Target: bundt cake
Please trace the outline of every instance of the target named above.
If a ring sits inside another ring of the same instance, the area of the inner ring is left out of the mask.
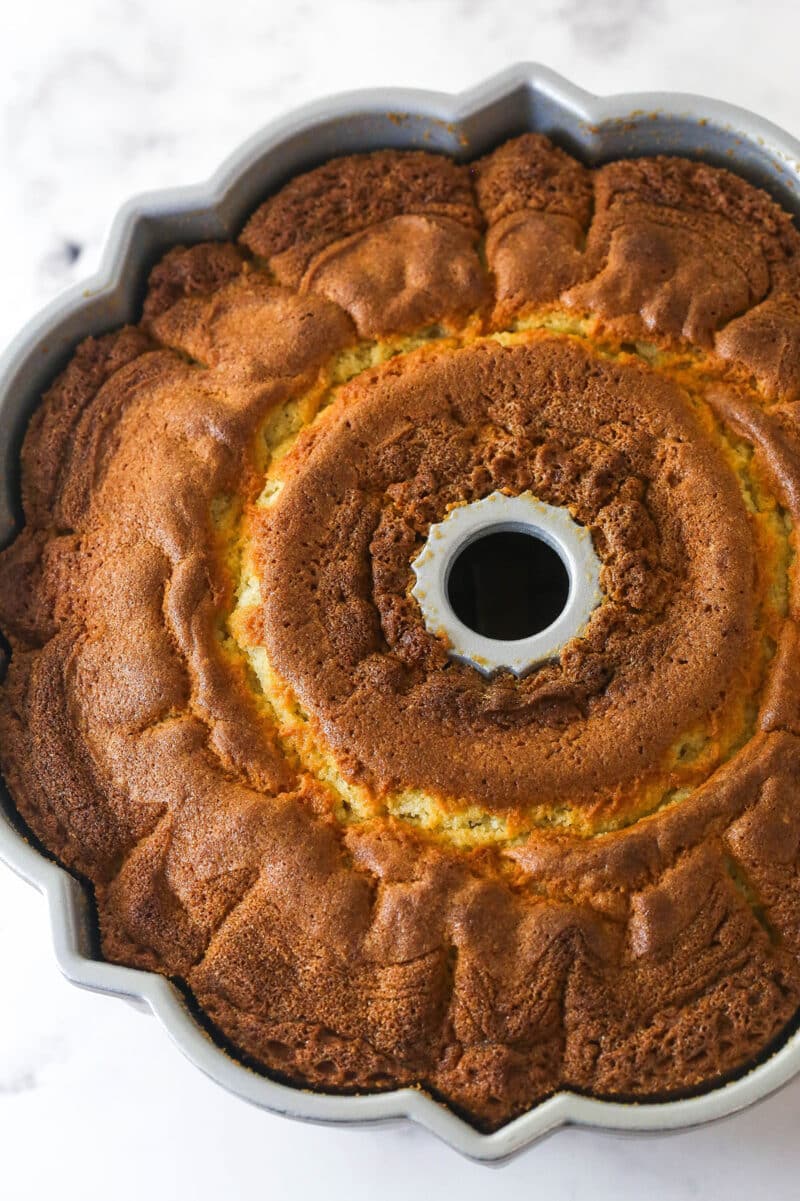
[[[174,247],[152,270],[140,323],[83,342],[35,411],[21,453],[25,525],[0,560],[0,621],[12,648],[0,715],[3,772],[23,823],[55,858],[92,885],[103,956],[179,980],[214,1039],[252,1067],[302,1087],[353,1092],[411,1086],[427,1090],[484,1131],[497,1128],[561,1088],[645,1102],[712,1087],[764,1058],[793,1027],[800,1005],[800,608],[795,532],[800,516],[800,233],[768,194],[727,170],[671,156],[615,161],[592,171],[541,135],[525,134],[466,166],[434,153],[387,151],[338,158],[291,180],[251,215],[237,241]],[[484,672],[451,654],[446,636],[425,622],[411,569],[431,529],[460,506],[494,495],[537,497],[588,530],[601,567],[602,601],[560,654],[523,672]]]

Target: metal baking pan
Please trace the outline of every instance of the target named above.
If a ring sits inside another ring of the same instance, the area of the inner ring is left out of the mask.
[[[359,91],[316,102],[264,127],[229,158],[207,184],[143,195],[127,204],[116,218],[99,272],[85,284],[65,292],[22,330],[0,361],[0,544],[8,541],[21,519],[18,492],[18,455],[25,425],[41,394],[80,339],[138,319],[146,276],[154,261],[174,243],[234,236],[255,205],[294,175],[334,155],[383,147],[437,149],[467,160],[526,130],[543,131],[590,165],[617,157],[665,153],[697,157],[734,169],[771,192],[784,207],[800,216],[800,143],[775,126],[742,109],[698,96],[668,93],[630,94],[599,98],[577,88],[541,65],[521,64],[460,95],[398,89]],[[695,1126],[738,1111],[780,1088],[800,1070],[800,1031],[792,1035],[773,1055],[734,1081],[690,1098],[639,1104],[612,1102],[561,1092],[494,1133],[483,1134],[423,1092],[407,1088],[374,1095],[325,1095],[287,1086],[238,1063],[222,1050],[195,1019],[183,993],[163,976],[103,962],[97,955],[92,903],[83,885],[28,841],[6,791],[0,792],[0,858],[46,895],[55,953],[63,974],[79,986],[133,1000],[157,1014],[182,1052],[200,1069],[230,1091],[268,1110],[305,1120],[346,1125],[412,1119],[467,1156],[480,1161],[502,1161],[560,1126],[572,1124],[619,1132],[666,1131]]]

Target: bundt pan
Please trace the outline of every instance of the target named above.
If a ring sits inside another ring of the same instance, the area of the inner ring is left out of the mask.
[[[0,433],[1,437],[0,544],[7,543],[21,523],[18,462],[24,429],[41,395],[80,340],[139,318],[149,268],[173,245],[236,237],[248,213],[292,176],[337,155],[381,148],[439,150],[462,160],[476,158],[511,137],[531,130],[544,133],[590,166],[618,158],[662,153],[700,158],[733,169],[768,191],[792,214],[800,213],[800,144],[770,124],[742,110],[704,98],[669,94],[645,94],[596,99],[538,65],[520,65],[460,96],[400,90],[357,92],[313,104],[263,129],[230,158],[207,185],[142,196],[127,205],[116,220],[101,269],[94,280],[61,296],[23,330],[6,352],[0,370]],[[738,1077],[702,1093],[665,1101],[625,1103],[560,1092],[490,1133],[482,1133],[438,1101],[413,1087],[365,1095],[334,1095],[288,1086],[237,1061],[214,1038],[187,994],[163,976],[106,962],[99,955],[93,902],[83,883],[58,865],[27,834],[7,792],[2,791],[0,857],[47,896],[57,959],[64,974],[77,985],[131,1000],[158,1015],[181,1050],[211,1078],[248,1101],[293,1118],[350,1125],[411,1118],[465,1155],[481,1161],[501,1161],[561,1125],[572,1124],[620,1132],[677,1130],[734,1113],[779,1088],[800,1069],[800,1032],[785,1033],[780,1046]]]

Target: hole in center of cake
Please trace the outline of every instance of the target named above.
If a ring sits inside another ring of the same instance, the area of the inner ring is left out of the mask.
[[[495,492],[481,500],[454,506],[440,522],[431,526],[425,543],[412,564],[416,582],[411,590],[420,607],[428,630],[446,641],[450,656],[468,663],[486,676],[505,668],[520,676],[537,664],[556,658],[571,639],[581,635],[594,609],[601,603],[600,566],[588,529],[578,524],[567,509],[546,504],[528,492],[513,496]]]
[[[498,640],[515,641],[542,632],[551,626],[565,609],[569,598],[570,583],[568,570],[559,552],[534,530],[491,530],[468,543],[456,556],[451,566],[447,583],[447,598],[458,619],[471,630],[482,636]]]

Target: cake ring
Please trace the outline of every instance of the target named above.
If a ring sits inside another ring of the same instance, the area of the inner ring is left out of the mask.
[[[642,1101],[689,1094],[741,1073],[787,1036],[800,1006],[800,692],[796,526],[800,509],[800,235],[775,201],[731,172],[680,158],[651,157],[587,168],[539,134],[526,134],[468,166],[422,151],[382,151],[336,159],[290,181],[251,215],[238,241],[175,247],[152,271],[140,323],[82,343],[35,413],[22,450],[25,527],[0,560],[0,619],[13,649],[0,714],[3,771],[23,821],[60,862],[92,883],[104,957],[185,981],[216,1038],[254,1068],[291,1083],[335,1093],[419,1086],[484,1130],[496,1129],[560,1089]]]

